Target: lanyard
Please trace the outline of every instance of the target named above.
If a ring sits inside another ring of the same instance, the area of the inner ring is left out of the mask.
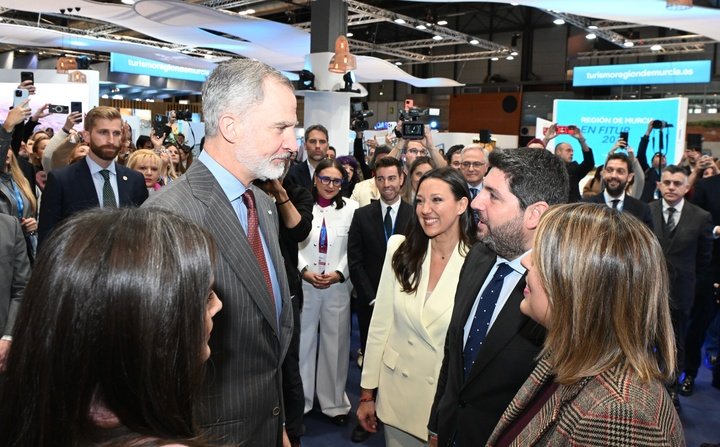
[[[11,177],[10,182],[12,186],[15,198],[17,209],[18,218],[21,220],[23,219],[24,203],[23,198],[17,185],[15,181]]]

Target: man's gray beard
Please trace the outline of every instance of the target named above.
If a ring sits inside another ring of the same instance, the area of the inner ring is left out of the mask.
[[[488,233],[485,237],[481,239],[488,247],[501,257],[510,260],[516,259],[526,251],[523,233],[523,219],[521,215],[514,219],[491,229],[488,225]]]
[[[254,178],[261,180],[272,180],[280,178],[283,174],[285,169],[285,163],[276,165],[272,162],[277,158],[266,158],[253,154],[248,154],[238,149],[235,153],[235,159],[253,174]]]

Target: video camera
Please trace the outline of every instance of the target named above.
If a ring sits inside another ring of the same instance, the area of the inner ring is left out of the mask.
[[[188,121],[188,122],[192,120],[192,112],[189,110],[182,111],[178,110],[179,111],[175,111],[175,116],[176,120],[181,121]]]
[[[351,129],[356,132],[364,131],[369,129],[369,125],[365,118],[373,116],[374,112],[371,110],[369,110],[367,102],[351,102]]]
[[[430,109],[422,109],[414,107],[411,107],[406,110],[401,110],[399,114],[399,120],[402,120],[402,138],[406,140],[421,140],[424,136],[424,122],[421,118],[430,114]]]

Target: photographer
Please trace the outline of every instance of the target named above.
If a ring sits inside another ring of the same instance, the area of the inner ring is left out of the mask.
[[[657,192],[657,184],[660,180],[662,170],[666,164],[666,156],[661,152],[655,152],[652,158],[652,166],[649,167],[646,156],[647,148],[649,144],[650,136],[654,128],[654,118],[648,122],[648,126],[646,132],[641,138],[638,147],[637,159],[640,164],[645,175],[645,180],[644,185],[640,199],[645,202],[650,202],[660,197]]]
[[[434,162],[436,167],[442,167],[447,165],[446,159],[442,156],[433,143],[431,130],[428,125],[423,125],[423,133],[424,135],[422,139],[408,139],[402,131],[403,125],[403,120],[399,120],[395,132],[398,137],[398,142],[392,150],[389,155],[403,162],[405,175],[408,170],[417,157],[430,157]]]
[[[81,135],[73,127],[82,121],[82,112],[75,112],[67,115],[66,120],[61,130],[55,133],[48,143],[42,156],[42,164],[44,171],[49,173],[51,171],[65,166],[68,159],[73,149],[82,139]]]
[[[555,155],[564,161],[569,177],[569,183],[570,187],[569,194],[569,203],[582,201],[579,188],[579,182],[595,167],[594,157],[591,149],[586,143],[584,136],[579,128],[573,124],[567,127],[567,133],[578,141],[582,150],[583,159],[582,163],[573,162],[573,155],[574,151],[572,145],[566,142],[557,144],[555,148]],[[544,141],[546,145],[552,139],[559,135],[557,123],[553,123],[548,129],[544,137]]]

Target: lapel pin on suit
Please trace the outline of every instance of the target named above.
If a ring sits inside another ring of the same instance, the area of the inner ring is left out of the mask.
[[[122,177],[123,181],[127,181],[128,179],[128,177],[126,176],[124,176]]]
[[[267,210],[268,214],[271,215],[272,215],[272,210]]]

